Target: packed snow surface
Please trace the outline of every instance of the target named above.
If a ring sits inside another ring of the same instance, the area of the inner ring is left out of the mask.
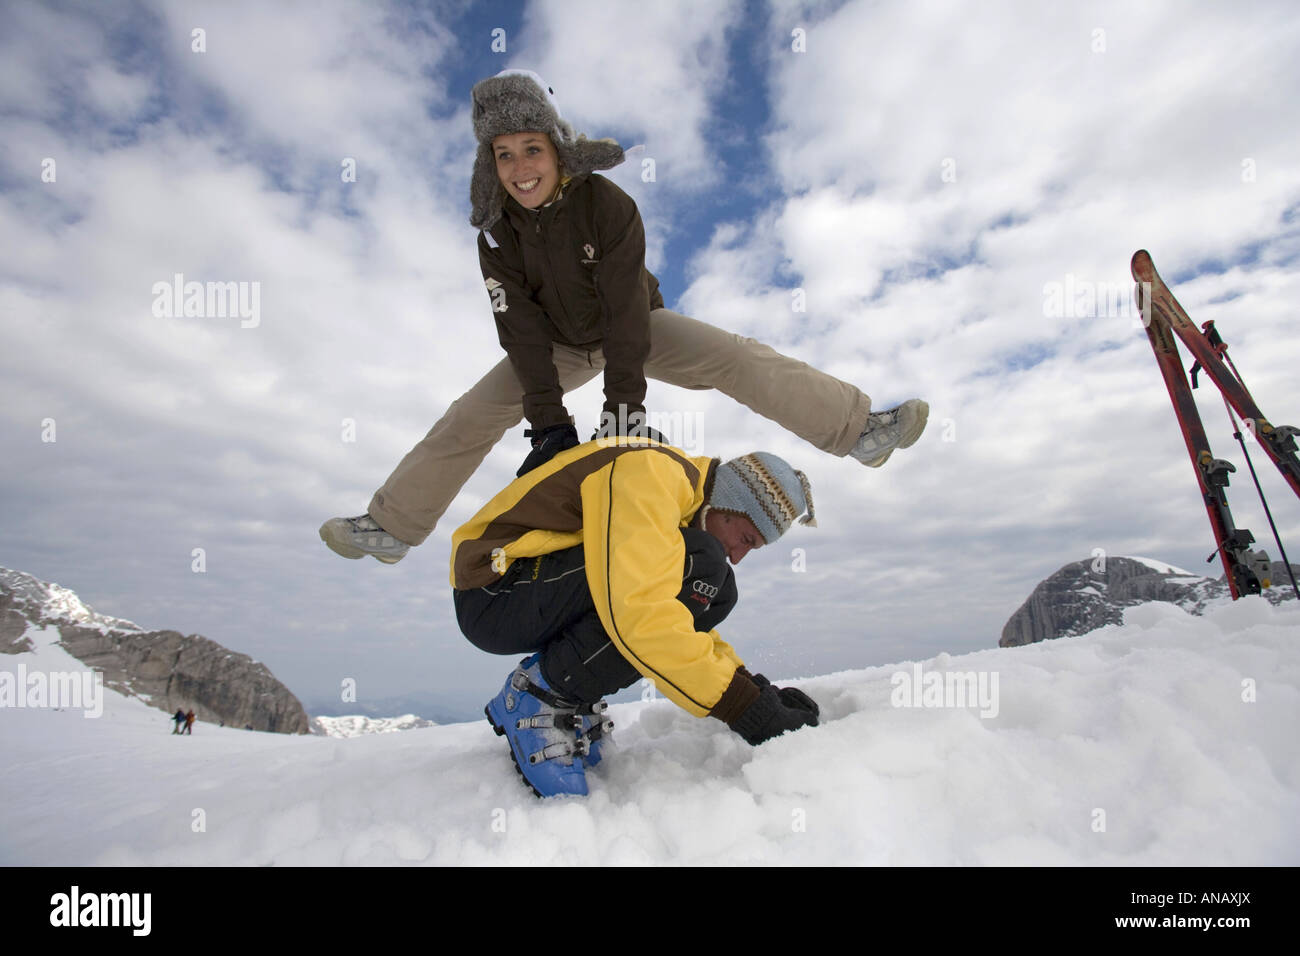
[[[1076,638],[796,680],[822,707],[821,724],[752,748],[716,720],[694,718],[664,699],[613,706],[616,749],[591,773],[589,797],[539,801],[520,784],[504,743],[484,721],[341,739],[256,733],[198,723],[192,736],[173,736],[167,714],[106,690],[102,717],[88,720],[80,710],[5,706],[0,716],[0,865],[683,864],[1300,865],[1300,771],[1294,729],[1300,725],[1300,614],[1248,598],[1195,619],[1172,605],[1153,603],[1127,609],[1125,623]],[[81,665],[52,643],[53,628],[32,629],[35,652],[0,658],[5,670],[80,670]],[[937,692],[967,676],[985,695],[960,702]]]

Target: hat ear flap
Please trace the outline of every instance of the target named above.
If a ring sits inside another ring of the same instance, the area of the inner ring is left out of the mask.
[[[500,217],[502,212],[502,187],[497,173],[492,149],[489,145],[481,144],[477,152],[471,182],[471,209],[470,224],[482,230],[490,229]]]
[[[579,136],[575,140],[556,144],[559,157],[569,175],[579,175],[615,167],[624,161],[625,153],[622,147],[612,139],[589,140],[584,136]]]

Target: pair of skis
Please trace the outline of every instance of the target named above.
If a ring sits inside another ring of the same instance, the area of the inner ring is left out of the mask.
[[[1255,539],[1247,529],[1235,527],[1225,493],[1234,466],[1224,460],[1213,458],[1192,392],[1198,370],[1204,370],[1279,470],[1293,491],[1300,497],[1300,466],[1296,438],[1300,430],[1291,426],[1274,426],[1266,419],[1227,357],[1227,347],[1209,321],[1198,330],[1159,275],[1147,250],[1136,251],[1130,267],[1136,283],[1137,302],[1192,460],[1233,599],[1256,593],[1269,586],[1270,564],[1266,554],[1249,549]],[[1182,366],[1175,335],[1196,358],[1190,387]]]

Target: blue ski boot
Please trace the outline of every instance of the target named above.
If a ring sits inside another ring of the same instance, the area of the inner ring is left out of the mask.
[[[612,734],[614,727],[613,721],[602,716],[608,708],[607,701],[601,700],[591,704],[580,704],[577,712],[580,718],[579,738],[586,743],[585,765],[588,769],[595,766],[601,761],[601,739]]]
[[[588,794],[582,757],[586,755],[587,743],[577,734],[581,721],[578,714],[579,703],[555,695],[541,674],[540,654],[535,654],[520,663],[507,680],[501,692],[486,705],[485,713],[495,732],[507,737],[517,769],[538,797]]]

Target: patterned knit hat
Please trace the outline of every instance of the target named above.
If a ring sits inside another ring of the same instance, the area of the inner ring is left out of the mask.
[[[806,512],[800,523],[816,527],[814,509],[807,477],[777,456],[764,452],[755,452],[731,460],[718,466],[707,508],[745,515],[753,522],[766,543],[770,544],[781,537],[798,516]]]
[[[500,218],[505,194],[498,177],[491,144],[496,136],[531,131],[546,132],[555,146],[565,174],[574,176],[612,167],[624,162],[624,150],[612,139],[590,140],[575,133],[573,127],[561,117],[552,89],[534,72],[525,70],[507,70],[474,85],[471,96],[473,128],[479,145],[471,181],[471,224],[480,229],[489,229]]]

